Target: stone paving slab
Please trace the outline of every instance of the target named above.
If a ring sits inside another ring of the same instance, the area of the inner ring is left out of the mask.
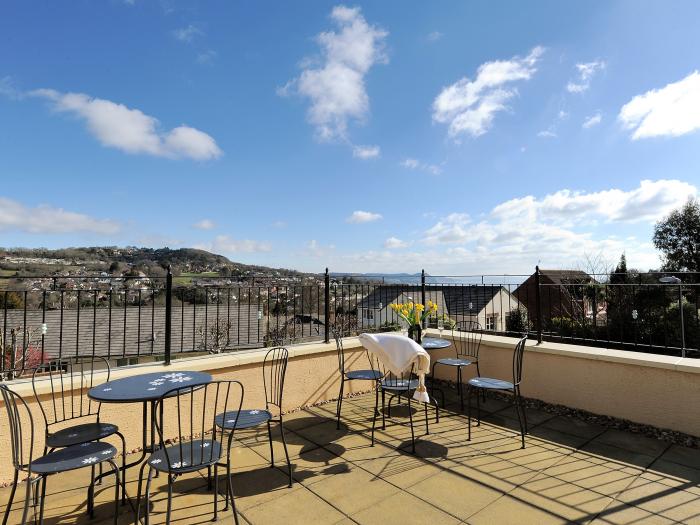
[[[483,405],[482,425],[472,427],[472,440],[468,443],[466,421],[454,392],[447,391],[447,410],[441,410],[440,422],[436,424],[434,409],[429,410],[429,434],[426,434],[423,407],[413,406],[417,454],[410,454],[410,432],[407,408],[393,409],[384,430],[378,417],[373,447],[370,441],[374,403],[373,393],[344,400],[340,430],[335,425],[335,402],[288,414],[286,432],[295,483],[288,489],[287,469],[279,434],[273,430],[276,467],[272,468],[266,428],[238,433],[232,450],[233,480],[239,518],[242,525],[295,524],[450,524],[546,524],[550,523],[633,524],[700,523],[700,451],[678,446],[562,416],[533,411],[528,414],[529,431],[525,449],[521,449],[515,413],[507,403],[490,399]],[[96,493],[96,520],[89,520],[84,511],[88,470],[52,476],[48,482],[45,524],[108,525],[112,522],[113,481],[107,480]],[[207,489],[206,471],[183,476],[174,486],[173,525],[208,524],[213,516],[213,492]],[[164,523],[166,503],[165,476],[153,480],[151,524]],[[19,525],[24,494],[20,486],[8,524]],[[232,524],[231,509],[223,511],[224,476],[220,474],[219,520]],[[128,471],[127,490],[132,498],[137,494],[137,469]],[[134,523],[134,513],[129,506],[120,508],[119,524]],[[0,489],[0,511],[4,512],[10,489]]]

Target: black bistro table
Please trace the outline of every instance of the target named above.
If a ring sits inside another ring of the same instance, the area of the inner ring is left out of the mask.
[[[204,385],[212,382],[212,376],[206,373],[191,371],[181,371],[167,372],[159,372],[142,374],[113,380],[90,389],[87,394],[90,399],[103,403],[133,404],[138,403],[142,404],[142,452],[141,457],[125,466],[122,475],[126,476],[126,469],[142,464],[142,469],[146,464],[144,460],[148,453],[154,452],[156,444],[155,427],[155,403],[162,395],[171,390],[179,387]]]
[[[447,348],[452,345],[451,341],[442,338],[424,337],[421,342],[421,346],[426,350],[434,350]]]

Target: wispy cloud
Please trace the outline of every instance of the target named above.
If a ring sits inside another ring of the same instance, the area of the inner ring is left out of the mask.
[[[375,145],[358,145],[353,147],[353,156],[365,160],[380,157],[380,147]]]
[[[335,245],[330,245],[324,246],[320,244],[317,240],[309,240],[305,245],[304,253],[310,256],[317,258],[322,257],[326,257],[333,253],[335,249]]]
[[[176,158],[188,158],[196,160],[208,160],[220,157],[223,153],[213,138],[203,131],[184,125],[179,126],[167,131],[160,131],[157,118],[144,114],[141,110],[129,108],[125,105],[79,93],[62,93],[52,89],[37,89],[27,94],[48,100],[56,112],[69,113],[85,121],[89,132],[102,144],[132,154],[146,154],[163,157]]]
[[[204,35],[203,31],[199,28],[193,24],[189,24],[189,25],[183,28],[178,28],[172,32],[173,36],[178,40],[182,42],[188,43],[192,42],[195,37],[202,36]]]
[[[606,63],[600,60],[596,60],[591,62],[576,64],[577,78],[568,82],[566,89],[571,93],[581,93],[586,91],[590,88],[590,84],[592,79],[596,73],[602,70],[606,67]]]
[[[215,228],[216,226],[214,222],[208,219],[204,219],[199,221],[194,224],[193,225],[194,228],[202,230],[211,230]]]
[[[496,114],[508,109],[508,102],[517,95],[517,89],[511,85],[516,82],[529,80],[536,71],[536,65],[545,48],[537,46],[525,57],[514,57],[509,60],[501,60],[483,63],[478,69],[476,77],[473,81],[466,77],[443,89],[433,102],[433,120],[440,123],[449,124],[448,135],[454,138],[466,134],[477,137],[485,133],[491,128]]]
[[[434,32],[429,33],[426,38],[429,42],[435,42],[439,40],[444,36],[442,32],[436,31],[432,31]]]
[[[626,129],[632,130],[632,140],[652,137],[665,136],[677,137],[700,129],[700,74],[697,70],[677,82],[668,84],[662,88],[648,91],[641,95],[636,96],[621,108],[618,119]]]
[[[87,215],[47,205],[41,205],[33,207],[27,206],[11,199],[0,197],[0,231],[16,231],[37,234],[53,234],[86,233],[101,235],[111,235],[120,231],[121,227],[118,222],[107,219],[97,219]]]
[[[407,169],[414,170],[422,171],[428,173],[432,175],[438,175],[442,173],[442,168],[438,165],[422,162],[417,159],[408,157],[404,159],[400,164],[403,167]]]
[[[407,248],[410,244],[398,238],[393,236],[386,239],[384,243],[384,248],[389,249],[396,249]]]
[[[584,129],[588,129],[597,125],[601,123],[602,121],[602,114],[599,112],[595,114],[586,118],[583,123],[582,126]]]
[[[315,127],[318,139],[323,141],[348,140],[348,125],[351,120],[362,121],[369,115],[369,97],[366,90],[365,78],[370,69],[376,64],[386,63],[388,60],[384,51],[384,43],[388,33],[379,27],[371,25],[364,18],[359,7],[351,8],[341,5],[333,8],[331,18],[338,29],[320,33],[316,39],[321,49],[321,54],[319,58],[305,60],[302,73],[277,91],[280,96],[296,93],[309,99],[308,121]]]
[[[218,55],[216,51],[210,49],[205,51],[198,53],[196,59],[197,63],[204,65],[209,65],[213,64],[216,59],[217,55]]]
[[[358,210],[353,212],[346,220],[346,222],[355,224],[373,222],[381,219],[382,215],[381,214],[365,211]]]
[[[537,133],[537,136],[541,138],[556,138],[557,134],[553,127],[551,127],[546,130],[543,130]]]
[[[269,242],[246,239],[238,240],[228,235],[218,235],[209,243],[196,245],[195,247],[214,253],[248,253],[269,252],[272,248]]]

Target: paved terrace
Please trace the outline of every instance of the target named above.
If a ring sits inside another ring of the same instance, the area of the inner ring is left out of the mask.
[[[406,452],[410,446],[410,429],[400,424],[408,421],[406,409],[394,411],[395,421],[378,434],[378,443],[371,448],[369,437],[374,395],[368,394],[348,399],[344,404],[344,424],[338,432],[333,419],[334,402],[288,415],[288,438],[296,482],[289,490],[283,468],[270,469],[266,432],[239,434],[239,441],[232,455],[236,472],[234,480],[241,523],[260,524],[426,524],[593,523],[597,524],[700,523],[700,451],[529,409],[530,432],[525,450],[520,449],[514,410],[500,400],[487,399],[484,423],[473,431],[473,442],[466,443],[466,417],[457,414],[454,399],[437,425],[432,420],[430,436],[420,438],[415,456]],[[46,524],[111,524],[113,488],[110,480],[97,494],[96,520],[90,521],[85,514],[85,491],[89,470],[49,477]],[[201,474],[190,474],[175,483],[173,525],[208,523],[212,516],[212,497]],[[154,481],[152,523],[164,523],[166,494],[162,477]],[[133,523],[134,515],[129,507],[122,507],[121,524]],[[135,496],[137,468],[130,471],[128,493]],[[20,523],[19,509],[11,514],[10,524]],[[230,511],[219,515],[223,523],[232,523]],[[417,428],[424,430],[422,412],[416,415]],[[0,490],[3,512],[9,489]],[[277,443],[275,458],[283,458],[281,445]]]

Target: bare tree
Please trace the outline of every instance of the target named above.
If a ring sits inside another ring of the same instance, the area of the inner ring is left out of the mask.
[[[229,334],[232,327],[232,322],[225,318],[220,318],[204,326],[198,327],[196,331],[199,339],[198,349],[213,354],[218,354],[228,347],[230,340]]]

